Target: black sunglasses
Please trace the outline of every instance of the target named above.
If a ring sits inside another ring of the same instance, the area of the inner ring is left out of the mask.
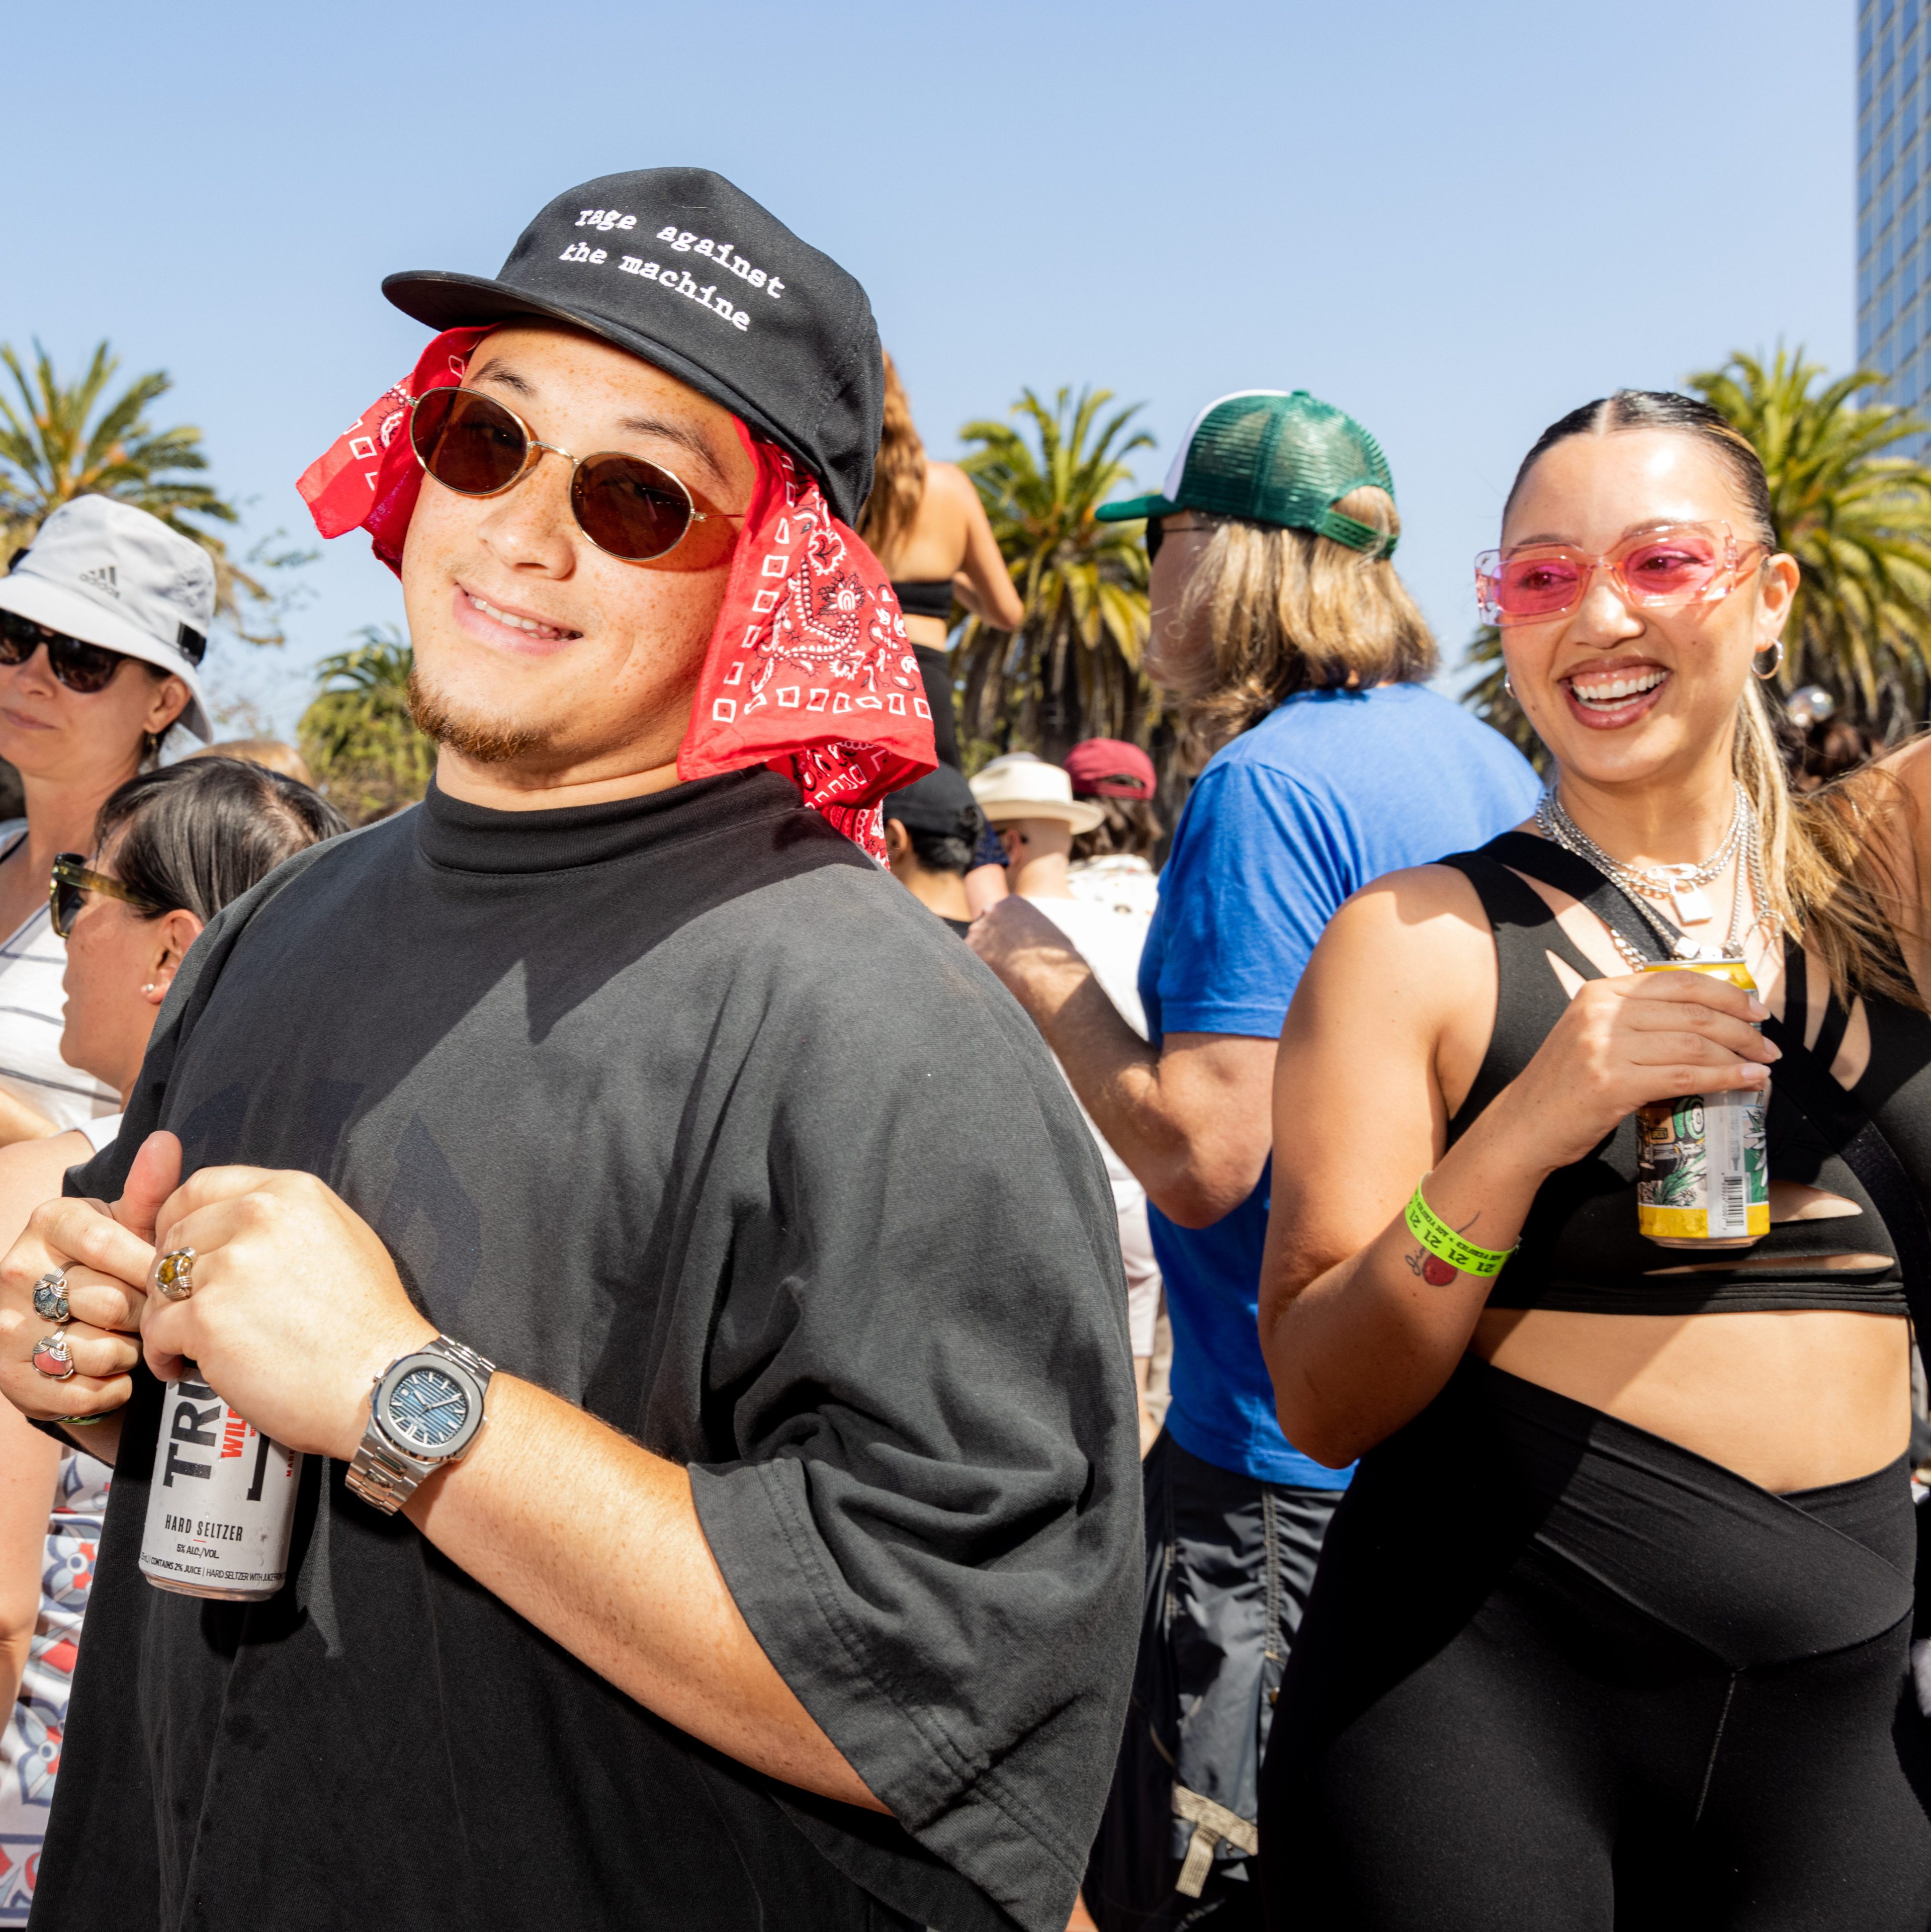
[[[573,512],[583,532],[597,548],[620,560],[645,563],[675,549],[694,523],[706,520],[679,478],[658,465],[622,453],[604,452],[581,458],[538,440],[515,412],[490,398],[463,388],[430,389],[411,404],[410,435],[413,449],[426,473],[454,493],[474,497],[497,496],[515,485],[549,451],[571,464],[570,498]]]
[[[78,693],[91,695],[106,688],[127,658],[123,654],[82,640],[31,620],[10,610],[0,610],[0,665],[16,667],[27,663],[43,644],[48,652],[49,669],[59,683]]]
[[[167,908],[157,906],[115,878],[87,868],[85,855],[77,853],[57,854],[52,864],[49,898],[50,922],[55,936],[67,940],[89,892],[113,897],[131,905],[147,916],[157,916]]]

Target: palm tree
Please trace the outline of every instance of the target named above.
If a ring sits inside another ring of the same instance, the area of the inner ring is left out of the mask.
[[[421,798],[433,770],[436,747],[415,727],[407,692],[414,658],[412,648],[392,626],[364,628],[361,645],[323,659],[316,666],[319,692],[302,715],[298,729],[298,744],[320,789],[354,824],[367,823]]]
[[[1783,692],[1814,682],[1829,688],[1851,719],[1880,734],[1894,735],[1924,719],[1927,699],[1927,640],[1931,639],[1931,469],[1897,453],[1898,445],[1926,431],[1925,422],[1904,409],[1856,399],[1884,379],[1867,369],[1817,386],[1825,370],[1780,348],[1768,365],[1738,352],[1721,369],[1692,375],[1689,386],[1752,441],[1766,466],[1779,543],[1801,563],[1804,579],[1786,633],[1786,657],[1779,679]]]
[[[1798,351],[1778,350],[1768,363],[1737,352],[1721,369],[1693,374],[1687,384],[1750,440],[1765,465],[1777,541],[1802,566],[1802,583],[1786,634],[1786,656],[1777,682],[1781,692],[1820,683],[1837,700],[1840,716],[1882,736],[1897,737],[1924,719],[1931,685],[1931,468],[1896,452],[1901,442],[1926,432],[1925,422],[1901,408],[1858,400],[1883,378],[1865,370],[1831,381]],[[1499,632],[1486,626],[1475,633],[1464,663],[1483,674],[1464,693],[1465,702],[1542,762],[1540,745],[1503,686]]]
[[[1050,407],[1028,388],[1010,412],[1030,424],[1037,450],[1010,424],[987,419],[968,423],[960,434],[972,449],[961,463],[976,484],[1027,614],[1018,631],[1009,635],[970,618],[961,631],[957,658],[964,680],[962,734],[978,757],[1000,749],[1025,748],[1057,760],[1080,739],[1098,735],[1141,741],[1159,713],[1139,665],[1147,628],[1147,564],[1141,523],[1099,524],[1093,511],[1131,478],[1124,459],[1153,440],[1144,430],[1126,433],[1139,404],[1100,417],[1113,392],[1083,389],[1076,402],[1063,386]]]
[[[79,381],[63,384],[37,340],[31,374],[10,345],[0,345],[0,364],[11,378],[18,401],[0,390],[0,537],[9,554],[27,544],[52,510],[83,494],[107,495],[148,511],[208,550],[216,567],[217,610],[248,642],[280,644],[274,595],[261,580],[230,558],[223,538],[194,520],[232,525],[240,519],[238,509],[201,477],[208,467],[199,429],[184,425],[156,430],[147,412],[172,386],[166,372],[157,370],[138,376],[110,400],[103,400],[121,364],[103,340]],[[306,560],[300,552],[270,554],[263,544],[247,560],[272,568]],[[266,622],[251,632],[240,621],[239,599],[245,596]]]

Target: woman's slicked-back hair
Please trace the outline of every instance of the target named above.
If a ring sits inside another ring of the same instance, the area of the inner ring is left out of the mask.
[[[121,881],[148,904],[164,910],[184,908],[205,922],[295,854],[349,829],[340,812],[309,787],[256,764],[222,757],[199,757],[139,774],[118,788],[102,805],[94,825],[97,852],[112,844],[113,868]]]
[[[1545,429],[1522,461],[1503,512],[1504,523],[1528,476],[1540,458],[1556,445],[1578,436],[1600,436],[1630,430],[1659,429],[1689,434],[1697,438],[1728,470],[1750,514],[1749,537],[1774,549],[1777,544],[1770,490],[1764,466],[1753,445],[1717,410],[1697,398],[1675,392],[1624,389],[1572,410]]]

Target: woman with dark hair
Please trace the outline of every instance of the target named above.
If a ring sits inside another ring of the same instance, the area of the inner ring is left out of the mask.
[[[55,853],[86,843],[103,799],[154,759],[176,723],[205,741],[211,735],[199,692],[199,668],[214,608],[214,572],[207,551],[146,512],[105,497],[88,495],[55,509],[0,582],[0,756],[19,771],[25,795],[25,822],[0,830],[0,1144],[55,1132],[115,1110],[115,1093],[61,1058],[58,1048],[62,941],[48,926],[47,890]]]
[[[187,951],[213,915],[297,851],[346,829],[340,814],[309,788],[249,762],[199,758],[133,777],[106,798],[96,818],[91,856],[64,852],[52,860],[52,931],[67,942],[63,1054],[124,1102],[136,1082],[156,1016]],[[118,1417],[91,1426],[98,1457],[66,1448],[31,1428],[11,1404],[0,1404],[0,1838],[10,1862],[0,1868],[0,1912],[10,1918],[29,1902],[60,1753],[61,1730],[118,1427]],[[82,1127],[0,1149],[0,1225],[10,1240],[37,1204],[61,1192],[64,1171],[112,1138],[119,1114],[90,1120]],[[46,1311],[50,1336],[61,1333],[57,1303]]]
[[[1778,547],[1758,454],[1715,411],[1681,395],[1624,392],[1564,416],[1529,452],[1477,578],[1519,702],[1551,753],[1554,776],[1534,820],[1476,851],[1381,880],[1342,908],[1316,948],[1283,1031],[1275,1080],[1275,1181],[1260,1320],[1282,1428],[1329,1467],[1364,1459],[1333,1525],[1282,1691],[1264,1779],[1261,1829],[1270,1922],[1301,1932],[1478,1932],[1527,1925],[1922,1929],[1931,1913],[1924,1727],[1907,1685],[1918,1546],[1909,1466],[1911,1311],[1931,1308],[1931,1024],[1924,894],[1931,758],[1923,742],[1828,789],[1792,794],[1761,682],[1775,674],[1800,572]],[[1668,1207],[1632,1116],[1651,1107],[1666,1130],[1697,1136],[1735,1114],[1747,1166],[1737,1192]]]

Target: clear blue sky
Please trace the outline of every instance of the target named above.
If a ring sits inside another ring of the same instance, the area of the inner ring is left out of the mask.
[[[1399,562],[1453,658],[1473,626],[1468,559],[1489,542],[1515,461],[1554,416],[1618,384],[1667,387],[1738,348],[1801,343],[1834,368],[1854,354],[1853,17],[1846,0],[1386,1],[1386,4],[536,4],[141,6],[111,1],[10,18],[7,219],[0,340],[40,337],[64,366],[106,335],[133,370],[165,367],[177,383],[159,416],[202,427],[220,485],[250,502],[252,532],[307,527],[293,479],[339,428],[412,362],[425,334],[381,300],[379,278],[402,267],[494,272],[523,223],[554,193],[608,171],[689,163],[722,171],[864,281],[934,452],[954,454],[961,422],[1006,410],[1021,388],[1094,383],[1139,402],[1160,444],[1140,472],[1156,480],[1197,406],[1234,388],[1307,388],[1360,416],[1387,448],[1408,530]],[[277,658],[221,640],[209,660],[218,691],[249,695],[289,728],[316,658],[401,610],[393,582],[356,536],[331,544]]]

